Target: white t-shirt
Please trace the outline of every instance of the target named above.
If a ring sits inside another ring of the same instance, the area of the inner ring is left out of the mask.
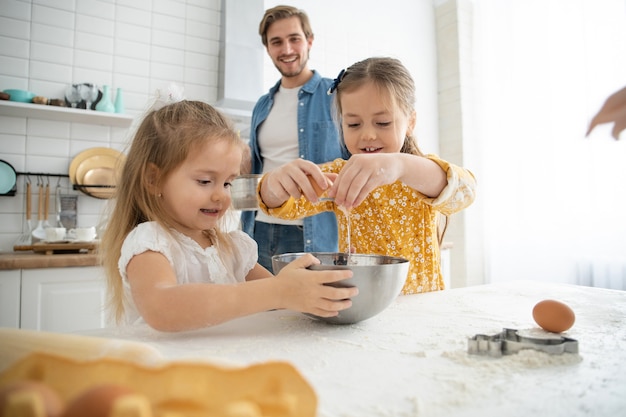
[[[263,174],[299,158],[298,127],[297,119],[298,115],[298,95],[301,87],[293,88],[285,88],[281,85],[273,98],[273,103],[267,118],[261,125],[259,129],[258,139],[261,156],[263,160]],[[303,220],[285,220],[272,217],[259,210],[256,215],[256,220],[265,222],[292,225],[303,225]]]
[[[137,310],[131,295],[126,273],[127,265],[134,256],[149,251],[159,252],[165,256],[175,273],[178,284],[197,283],[232,284],[245,281],[246,274],[256,265],[258,258],[257,243],[241,230],[234,230],[226,234],[232,241],[234,256],[230,259],[222,259],[218,254],[217,248],[213,246],[203,249],[196,241],[181,233],[171,229],[171,235],[156,222],[144,222],[135,227],[127,236],[122,247],[118,267],[123,280],[125,316],[123,323],[128,324],[134,324],[144,322]]]

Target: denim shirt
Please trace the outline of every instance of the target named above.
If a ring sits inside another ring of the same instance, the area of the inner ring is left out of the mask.
[[[313,70],[313,76],[300,90],[298,94],[298,112],[297,117],[298,131],[299,157],[319,164],[341,158],[347,159],[350,155],[340,141],[337,130],[331,115],[331,105],[333,96],[326,94],[332,83],[331,79],[321,77],[317,72]],[[337,220],[333,212],[325,212],[303,219],[304,245],[304,252],[336,252],[338,248]],[[263,163],[259,147],[257,134],[259,127],[266,119],[273,104],[273,98],[280,85],[280,79],[269,91],[258,100],[253,110],[251,121],[250,141],[251,157],[251,173],[262,173]],[[242,216],[242,229],[251,236],[254,236],[254,225],[255,211],[243,211]]]

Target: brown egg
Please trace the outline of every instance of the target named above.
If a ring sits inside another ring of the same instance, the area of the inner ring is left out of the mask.
[[[564,303],[554,300],[549,299],[541,301],[534,306],[532,313],[534,319],[539,326],[545,330],[550,332],[559,333],[563,332],[571,328],[575,321],[575,315],[572,309]]]
[[[65,411],[62,417],[109,417],[116,401],[126,396],[132,396],[136,392],[130,388],[124,386],[112,384],[104,384],[87,389],[69,402]]]
[[[323,190],[312,177],[309,177],[309,180],[315,191],[318,197],[320,197],[328,190]],[[323,174],[326,176],[326,180],[329,188],[333,183],[329,177],[329,174]]]
[[[309,180],[312,186],[318,197],[320,197],[325,191],[326,190],[322,190],[317,183],[312,177],[309,177]]]
[[[55,390],[48,385],[37,381],[27,380],[13,382],[0,389],[0,417],[10,417],[16,415],[32,415],[38,417],[59,417],[64,407],[63,401]]]

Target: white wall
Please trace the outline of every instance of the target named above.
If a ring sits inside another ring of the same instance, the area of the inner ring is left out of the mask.
[[[485,216],[486,280],[492,282],[525,279],[626,288],[626,225],[624,184],[626,180],[626,140],[615,141],[610,135],[611,125],[602,125],[585,138],[589,121],[609,95],[626,85],[626,2],[622,0],[545,0],[519,1],[482,0],[476,2],[475,43],[477,86],[481,96],[477,105],[483,166],[479,181]],[[605,283],[612,274],[622,282]]]
[[[370,0],[356,2],[331,0],[294,0],[286,2],[278,0],[265,0],[266,8],[281,4],[289,4],[302,9],[307,13],[310,19],[315,38],[311,53],[310,67],[317,70],[325,77],[334,78],[344,68],[360,60],[373,56],[390,56],[400,59],[409,70],[414,78],[417,89],[417,98],[416,107],[418,120],[416,128],[416,134],[423,152],[438,152],[436,53],[434,10],[432,0],[388,0],[384,1]],[[264,82],[267,90],[277,82],[279,75],[266,53]]]
[[[145,109],[149,96],[158,88],[173,82],[184,85],[186,97],[214,103],[217,99],[218,65],[221,1],[217,0],[76,0],[0,0],[0,89],[23,88],[48,97],[62,97],[66,85],[79,82],[90,82],[123,88],[127,113],[138,116]],[[407,1],[399,0],[363,0],[358,2],[318,0],[286,2],[302,8],[310,15],[316,36],[312,56],[312,67],[332,78],[344,67],[360,59],[374,55],[390,55],[401,59],[411,71],[418,87],[418,125],[416,130],[424,151],[437,152],[436,77],[433,8],[430,0]],[[129,133],[128,129],[0,116],[0,158],[9,161],[18,171],[66,173],[73,156],[87,148],[105,146],[123,150]],[[17,197],[0,197],[0,251],[11,250],[14,242],[24,229],[24,178],[19,176]],[[80,194],[78,224],[96,224],[105,202]],[[263,68],[267,89],[278,79],[278,74],[270,63]],[[69,191],[68,179],[63,179],[61,185]],[[265,1],[267,8],[279,2]],[[258,26],[249,30],[257,32]]]

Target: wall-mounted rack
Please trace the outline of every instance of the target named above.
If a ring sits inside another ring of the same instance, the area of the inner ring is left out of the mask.
[[[75,190],[85,192],[87,195],[94,196],[89,193],[89,189],[111,189],[117,187],[114,185],[88,184],[72,184],[72,189]],[[16,172],[16,175],[20,175],[30,177],[42,178],[43,177],[48,177],[69,178],[68,174],[47,173],[39,172]],[[15,196],[16,192],[13,189],[12,192],[6,194],[2,194],[2,196]],[[95,198],[101,198],[100,196]]]
[[[37,177],[62,177],[69,178],[69,175],[67,174],[46,173],[29,172],[16,172],[17,175]]]

